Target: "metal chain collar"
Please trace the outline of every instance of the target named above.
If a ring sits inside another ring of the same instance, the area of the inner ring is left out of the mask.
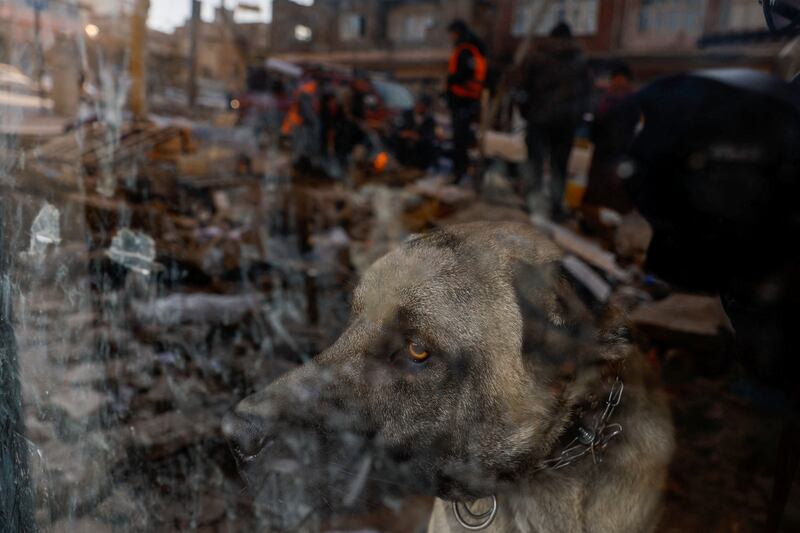
[[[557,470],[565,467],[579,460],[585,456],[591,454],[594,464],[599,464],[603,461],[600,453],[606,448],[610,441],[623,432],[622,424],[616,423],[609,423],[612,414],[621,401],[624,385],[621,379],[617,376],[605,404],[602,414],[596,417],[591,430],[579,425],[577,429],[578,434],[557,456],[542,461],[533,471],[539,471],[547,469]],[[491,507],[487,511],[480,513],[475,513],[467,504],[460,502],[452,502],[452,509],[457,521],[462,528],[471,531],[480,531],[489,527],[495,518],[498,507],[496,497],[491,495],[492,501]]]
[[[541,461],[534,471],[539,471],[547,469],[557,470],[565,467],[577,461],[587,455],[591,454],[594,464],[598,464],[602,462],[601,452],[606,448],[610,441],[623,432],[622,424],[616,423],[609,423],[612,414],[621,401],[624,385],[620,378],[617,376],[609,394],[602,414],[596,416],[592,428],[588,429],[583,426],[577,428],[578,436],[573,439],[557,456]]]

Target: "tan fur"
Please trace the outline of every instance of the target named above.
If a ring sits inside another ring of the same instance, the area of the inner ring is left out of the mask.
[[[500,510],[489,532],[515,533],[593,532],[634,533],[653,531],[658,521],[662,490],[673,446],[673,432],[666,400],[647,362],[623,339],[624,319],[609,309],[598,320],[585,308],[559,272],[560,249],[525,223],[477,223],[450,227],[439,233],[413,238],[369,268],[354,294],[352,322],[336,343],[310,363],[286,375],[266,389],[242,401],[235,412],[252,420],[245,428],[250,434],[262,425],[273,439],[292,418],[305,427],[330,426],[333,431],[375,435],[382,449],[404,452],[406,472],[415,473],[419,492],[433,491],[438,497],[428,529],[433,533],[462,532],[445,500],[463,500],[496,494]],[[535,471],[538,462],[557,453],[577,409],[592,399],[602,401],[608,394],[614,377],[603,370],[612,367],[620,372],[626,389],[612,421],[622,424],[624,432],[609,444],[599,465],[589,457],[557,471]],[[407,361],[404,343],[411,338],[431,347],[431,358],[421,366]],[[242,433],[231,423],[229,437]]]
[[[624,432],[604,453],[604,462],[594,465],[589,457],[579,463],[557,471],[541,472],[498,494],[498,514],[492,525],[484,531],[488,533],[569,533],[576,532],[599,533],[647,533],[655,530],[658,524],[667,469],[674,447],[673,431],[665,394],[659,388],[645,362],[636,354],[628,362],[625,374],[626,379],[623,400],[613,420],[623,425]],[[428,533],[457,533],[465,531],[456,521],[450,503],[437,498],[428,527]]]

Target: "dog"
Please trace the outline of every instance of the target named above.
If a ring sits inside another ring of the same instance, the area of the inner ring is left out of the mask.
[[[508,222],[461,224],[410,239],[372,265],[364,274],[353,295],[351,320],[336,342],[317,357],[240,402],[221,424],[256,495],[264,492],[282,474],[293,488],[264,497],[284,511],[317,489],[328,505],[353,504],[374,482],[400,494],[425,494],[436,496],[428,532],[441,533],[481,530],[496,532],[648,532],[658,526],[663,489],[675,440],[667,400],[651,367],[631,344],[623,316],[612,309],[586,302],[562,268],[560,250],[529,224]]]

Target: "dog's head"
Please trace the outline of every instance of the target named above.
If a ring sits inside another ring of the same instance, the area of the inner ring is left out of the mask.
[[[223,421],[223,429],[243,459],[256,490],[270,484],[270,473],[289,473],[296,483],[307,475],[296,468],[310,465],[319,482],[338,486],[339,496],[346,501],[370,479],[379,479],[404,490],[458,499],[493,494],[503,482],[515,483],[537,459],[547,454],[565,426],[571,405],[579,395],[580,371],[609,356],[597,351],[596,332],[576,325],[583,322],[558,271],[559,253],[552,243],[524,224],[467,224],[412,239],[378,261],[366,272],[354,294],[351,322],[337,341],[313,360],[246,399]]]

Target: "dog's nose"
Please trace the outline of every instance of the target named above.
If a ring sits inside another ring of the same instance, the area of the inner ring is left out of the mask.
[[[254,456],[260,452],[271,439],[271,434],[266,420],[256,415],[231,412],[224,416],[221,427],[224,435],[238,454],[245,458]]]

